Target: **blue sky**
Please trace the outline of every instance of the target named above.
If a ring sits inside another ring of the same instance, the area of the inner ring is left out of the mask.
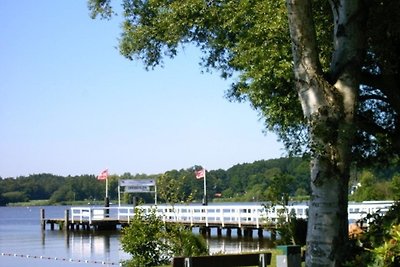
[[[246,103],[231,103],[223,96],[231,81],[222,80],[217,72],[203,74],[199,65],[200,53],[194,48],[185,48],[176,59],[165,61],[165,67],[146,72],[142,62],[130,61],[121,56],[116,48],[120,31],[118,18],[108,21],[90,19],[85,0],[0,0],[0,178],[13,177],[43,172],[64,175],[96,174],[106,167],[112,173],[121,175],[125,172],[155,174],[174,169],[188,168],[194,165],[202,165],[208,169],[226,169],[236,164],[280,157],[285,155],[281,145],[274,134],[263,134],[264,127],[257,113]]]

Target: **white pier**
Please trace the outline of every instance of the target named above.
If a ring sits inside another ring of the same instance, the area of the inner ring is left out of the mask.
[[[135,207],[131,206],[105,207],[73,207],[67,210],[63,219],[45,219],[44,213],[42,216],[42,226],[46,224],[51,224],[54,230],[54,224],[58,224],[59,228],[74,229],[92,229],[90,228],[98,229],[109,228],[114,229],[128,225],[133,218],[135,213],[135,209],[142,209],[144,214],[149,213],[154,210],[159,217],[165,222],[172,223],[180,223],[192,227],[197,227],[206,229],[217,228],[219,234],[225,228],[228,232],[232,229],[245,230],[255,230],[272,229],[279,220],[287,220],[288,214],[293,214],[298,218],[307,219],[308,209],[308,205],[304,204],[300,204],[285,206],[276,206],[268,207],[262,204],[227,204],[217,204],[203,205],[199,204],[181,205],[169,205],[165,204],[157,205],[143,205]],[[359,203],[349,203],[348,208],[348,214],[349,224],[365,218],[369,214],[377,212],[384,213],[393,205],[394,201],[367,201]]]

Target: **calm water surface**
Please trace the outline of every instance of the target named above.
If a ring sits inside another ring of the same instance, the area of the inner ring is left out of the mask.
[[[121,261],[129,259],[130,255],[122,251],[120,243],[120,231],[101,231],[97,232],[89,231],[72,231],[66,232],[58,230],[57,225],[55,230],[49,230],[49,225],[46,226],[46,230],[42,231],[40,227],[40,209],[45,208],[46,218],[62,218],[65,210],[70,207],[65,206],[48,206],[44,207],[0,207],[0,267],[38,266],[42,267],[59,266],[118,266]],[[230,238],[216,237],[216,233],[212,232],[212,236],[206,239],[211,253],[220,252],[233,253],[247,251],[255,251],[272,246],[268,239],[258,239],[257,234],[252,238],[240,238],[236,237],[233,230],[233,236]]]

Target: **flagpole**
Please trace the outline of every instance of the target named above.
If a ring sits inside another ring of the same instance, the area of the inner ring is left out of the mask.
[[[206,169],[204,169],[204,194],[203,205],[207,205],[208,204],[207,202],[207,198],[206,183]]]
[[[106,179],[106,192],[105,197],[108,198],[108,176]]]
[[[104,201],[104,205],[105,209],[104,208],[105,216],[105,217],[109,217],[109,205],[108,188],[108,169],[105,169],[97,176],[97,180],[106,180],[106,193]]]
[[[108,194],[108,167],[106,170],[106,177],[105,175],[106,183],[106,188],[105,203],[104,202],[105,210],[105,217],[109,217],[109,213],[110,209],[109,211],[110,202]]]

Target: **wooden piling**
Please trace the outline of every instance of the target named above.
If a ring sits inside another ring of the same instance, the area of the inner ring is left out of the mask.
[[[217,236],[220,237],[222,236],[222,229],[223,228],[219,227],[217,229]]]
[[[275,229],[272,229],[271,232],[271,239],[272,241],[276,241],[276,238],[277,234]]]
[[[227,228],[226,231],[226,233],[227,237],[231,237],[231,228]]]
[[[46,223],[45,218],[45,211],[42,207],[42,209],[40,209],[40,213],[41,229],[44,230],[45,230]]]
[[[207,227],[200,227],[199,230],[201,235],[206,236],[207,234]]]
[[[69,227],[69,211],[70,210],[66,209],[64,215],[64,230],[68,231]]]
[[[258,236],[259,238],[263,238],[263,229],[259,228],[258,231]]]
[[[247,237],[252,238],[253,230],[250,228],[244,228],[243,231],[245,237]]]
[[[241,228],[237,228],[237,235],[238,237],[242,237],[242,229]]]

